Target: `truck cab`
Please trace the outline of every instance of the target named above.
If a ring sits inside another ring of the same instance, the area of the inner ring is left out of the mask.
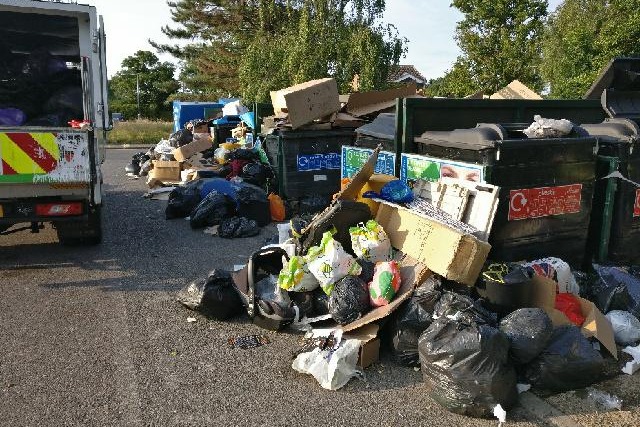
[[[37,233],[45,222],[53,223],[61,243],[97,243],[101,241],[103,195],[101,165],[104,160],[107,132],[111,127],[108,114],[105,34],[101,16],[97,15],[95,7],[67,2],[16,0],[0,0],[0,233],[5,234],[28,228]]]

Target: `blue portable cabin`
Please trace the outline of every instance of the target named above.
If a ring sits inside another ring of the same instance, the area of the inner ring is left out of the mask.
[[[174,132],[175,132],[183,128],[186,123],[192,120],[199,119],[205,120],[211,117],[205,117],[205,112],[212,110],[217,110],[222,111],[223,104],[219,102],[190,102],[174,101],[173,104]]]

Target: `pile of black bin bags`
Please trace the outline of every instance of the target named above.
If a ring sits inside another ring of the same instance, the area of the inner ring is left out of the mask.
[[[271,218],[267,194],[262,188],[245,182],[228,181],[221,178],[211,178],[192,181],[171,191],[165,213],[167,219],[184,218],[189,217],[191,227],[195,229],[218,225],[218,236],[225,238],[250,237],[259,234],[261,227],[271,223]]]
[[[37,48],[26,55],[14,52],[0,41],[0,126],[35,126],[66,127],[72,119],[81,120],[83,117],[83,101],[81,73],[77,67],[68,67],[64,58],[53,55],[43,47]]]
[[[413,296],[394,313],[387,330],[394,356],[398,363],[408,366],[420,366],[429,396],[452,412],[473,417],[492,417],[494,408],[498,405],[507,410],[515,405],[518,399],[517,383],[530,384],[534,389],[546,393],[561,392],[585,387],[602,379],[605,371],[605,360],[576,326],[564,326],[554,329],[551,320],[543,310],[538,308],[521,308],[501,318],[485,308],[482,300],[455,292],[450,284],[433,275],[417,288]]]

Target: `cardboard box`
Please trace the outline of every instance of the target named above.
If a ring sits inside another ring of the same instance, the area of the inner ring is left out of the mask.
[[[493,94],[488,98],[493,99],[515,99],[538,100],[543,100],[542,96],[541,96],[519,81],[518,80],[514,80],[505,87],[501,89],[497,92]]]
[[[581,297],[577,297],[580,303],[582,313],[585,319],[581,329],[583,335],[588,338],[592,337],[599,341],[616,360],[618,359],[617,350],[612,327],[608,320],[593,303]],[[557,290],[557,283],[550,279],[539,276],[535,276],[532,283],[533,289],[534,306],[544,309],[547,313],[555,326],[572,325],[573,323],[560,311],[555,308],[555,301]]]
[[[165,161],[153,160],[153,168],[149,173],[149,178],[158,180],[163,181],[180,181],[181,177],[180,175],[181,169],[180,162],[176,161]]]
[[[271,98],[275,113],[283,112],[288,113],[289,120],[293,129],[312,122],[314,120],[334,113],[340,110],[339,96],[335,79],[331,78],[327,78],[310,81],[280,90],[271,92]]]
[[[343,334],[343,339],[357,339],[361,341],[361,346],[359,352],[358,366],[363,369],[368,367],[379,360],[380,340],[377,336],[379,331],[379,325],[375,324],[369,324],[355,331]]]
[[[379,208],[376,219],[386,231],[390,239],[392,246],[424,263],[430,270],[446,278],[466,285],[473,286],[480,274],[491,247],[490,245],[469,234],[465,234],[448,226],[414,212],[401,206],[383,202]]]
[[[201,137],[202,138],[195,139],[190,143],[182,146],[178,148],[174,149],[172,153],[177,162],[182,162],[196,154],[206,150],[212,147],[211,140],[207,138]]]

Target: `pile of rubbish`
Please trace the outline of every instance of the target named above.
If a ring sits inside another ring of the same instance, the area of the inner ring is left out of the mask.
[[[355,177],[339,193],[329,207],[306,223],[296,220],[283,225],[279,243],[258,249],[242,269],[232,272],[213,270],[207,277],[189,284],[176,298],[187,307],[222,321],[244,313],[258,326],[271,330],[290,329],[305,332],[304,345],[295,351],[292,369],[314,376],[323,388],[338,390],[352,378],[363,377],[365,368],[377,360],[380,341],[387,341],[397,363],[422,370],[426,392],[449,411],[475,417],[501,416],[517,403],[519,389],[555,393],[586,387],[604,378],[623,352],[623,372],[631,374],[640,368],[640,269],[594,265],[590,272],[572,271],[568,264],[554,257],[509,264],[488,260],[487,230],[479,230],[463,212],[454,217],[450,202],[445,209],[433,195],[446,191],[444,183],[421,183],[412,190],[399,180],[390,180],[380,192],[363,194],[362,189],[372,176],[379,148]],[[450,179],[445,185],[458,185]]]
[[[239,121],[232,131],[233,138],[227,138],[225,142],[216,142],[215,127],[210,128],[211,121],[195,120],[186,123],[184,128],[174,133],[145,153],[136,153],[124,170],[132,177],[146,176],[150,190],[146,197],[168,200],[165,212],[166,219],[188,218],[193,229],[205,229],[206,233],[226,238],[250,237],[259,234],[261,228],[273,220],[282,221],[285,217],[285,203],[272,191],[277,185],[276,176],[257,140],[253,141],[253,134],[244,122]],[[233,113],[246,110],[236,101]],[[230,116],[222,116],[226,120]]]

